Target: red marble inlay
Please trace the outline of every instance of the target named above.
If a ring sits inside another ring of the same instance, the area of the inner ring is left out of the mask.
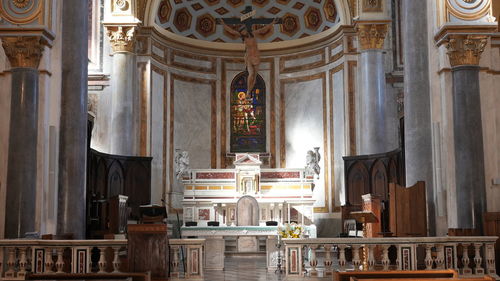
[[[300,172],[262,172],[261,174],[261,178],[274,179],[294,178],[300,178]]]
[[[234,173],[230,172],[199,172],[201,173],[196,173],[196,178],[199,179],[234,179],[235,177]]]

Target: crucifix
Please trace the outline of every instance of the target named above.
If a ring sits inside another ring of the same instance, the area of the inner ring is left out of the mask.
[[[281,24],[282,20],[278,18],[264,18],[256,19],[252,18],[257,12],[250,6],[246,6],[242,16],[239,18],[221,18],[217,19],[217,24],[222,24],[225,30],[232,35],[241,37],[245,46],[245,63],[248,71],[247,86],[247,97],[253,89],[255,83],[259,65],[260,63],[260,56],[256,40],[254,34],[266,34],[273,26],[273,24]],[[237,30],[228,26],[228,24],[235,25],[245,25],[241,29]],[[254,30],[252,26],[258,24],[263,24],[266,26]]]

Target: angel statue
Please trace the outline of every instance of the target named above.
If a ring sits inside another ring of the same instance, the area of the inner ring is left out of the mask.
[[[175,160],[175,172],[177,180],[181,180],[184,175],[188,174],[189,170],[190,170],[189,161],[189,156],[188,151],[180,151],[182,150],[176,148],[174,162]]]
[[[314,176],[314,174],[316,174],[318,179],[319,179],[320,169],[319,162],[321,158],[319,151],[319,147],[314,147],[314,151],[311,150],[307,151],[306,159],[305,174],[307,176]]]

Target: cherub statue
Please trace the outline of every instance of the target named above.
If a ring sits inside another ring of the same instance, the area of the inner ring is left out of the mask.
[[[316,173],[318,180],[321,169],[319,165],[319,162],[321,158],[319,151],[319,147],[314,147],[314,151],[311,150],[307,151],[306,160],[305,172],[306,176],[314,176]]]
[[[176,149],[175,158],[174,157],[175,164],[175,168],[176,178],[179,180],[185,175],[189,172],[190,168],[189,163],[189,156],[188,151],[181,151],[180,149]]]

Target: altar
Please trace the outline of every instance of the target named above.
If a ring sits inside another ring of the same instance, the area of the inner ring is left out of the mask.
[[[314,225],[313,203],[314,174],[305,169],[276,169],[262,168],[262,162],[258,153],[237,153],[234,157],[234,169],[193,169],[186,172],[182,175],[182,182],[184,186],[183,202],[183,213],[184,225],[181,229],[181,235],[186,238],[191,237],[205,238],[207,242],[205,246],[205,269],[224,270],[224,256],[229,253],[244,254],[266,254],[268,270],[275,270],[278,258],[278,228],[288,223],[294,223],[304,226],[306,237],[316,237],[316,229]]]
[[[198,226],[207,226],[210,221],[216,222],[221,226],[250,225],[237,222],[237,204],[240,199],[245,196],[254,198],[258,205],[255,210],[257,225],[265,226],[267,221],[273,221],[282,224],[292,222],[304,225],[314,224],[313,210],[314,198],[313,200],[314,175],[306,173],[306,169],[269,169],[261,168],[262,163],[259,158],[259,154],[251,154],[243,153],[235,155],[234,169],[217,169],[191,170],[183,176],[182,181],[184,186],[183,205],[183,214],[184,222],[192,222]]]
[[[260,238],[265,239],[265,247],[266,263],[268,271],[274,271],[278,262],[278,256],[284,257],[284,251],[277,248],[278,240],[278,226],[225,226],[219,227],[212,226],[208,227],[181,227],[181,234],[183,238],[191,237],[206,238],[205,249],[205,268],[215,270],[224,270],[224,259],[226,255],[226,241],[227,237],[244,238],[242,242],[239,242],[237,247],[243,247],[242,252],[248,252],[249,249],[254,250],[253,253],[258,252],[258,242]],[[315,225],[304,226],[304,236],[310,238],[317,238]],[[280,255],[277,251],[281,251]]]

